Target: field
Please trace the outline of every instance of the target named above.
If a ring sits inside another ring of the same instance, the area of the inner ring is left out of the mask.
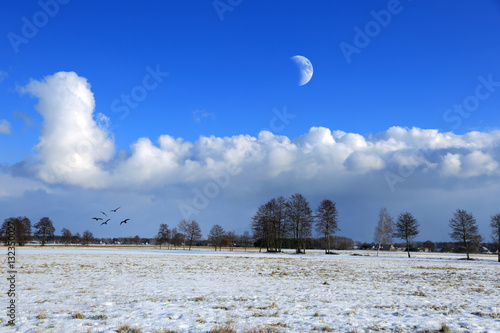
[[[459,260],[464,256],[418,253],[410,260],[402,253],[383,253],[380,258],[369,252],[342,252],[338,255],[325,255],[320,252],[297,255],[289,253],[273,254],[250,252],[217,252],[206,250],[185,251],[161,250],[148,247],[124,248],[56,247],[17,247],[17,325],[11,331],[28,332],[205,332],[211,331],[236,332],[369,332],[376,331],[399,332],[451,332],[500,332],[500,264],[495,262],[496,257],[473,255],[474,261]],[[0,325],[5,326],[7,321],[4,309]],[[2,296],[3,303],[7,304],[7,297]]]

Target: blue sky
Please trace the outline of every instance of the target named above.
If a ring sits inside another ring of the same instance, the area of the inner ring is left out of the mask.
[[[395,215],[407,209],[422,217],[422,238],[447,239],[447,222],[453,210],[463,206],[479,216],[481,230],[486,236],[488,217],[498,211],[499,204],[490,198],[498,193],[498,137],[500,94],[500,1],[386,1],[355,3],[347,1],[179,1],[117,2],[44,0],[37,2],[8,2],[0,12],[0,101],[0,160],[5,193],[0,200],[5,217],[24,214],[36,221],[46,215],[54,219],[57,230],[69,223],[69,229],[82,232],[87,227],[85,217],[102,203],[113,206],[129,202],[129,214],[141,222],[124,229],[90,227],[96,236],[110,236],[120,232],[152,237],[160,223],[176,224],[182,216],[177,209],[210,181],[209,174],[218,172],[235,159],[242,170],[195,216],[206,232],[214,222],[239,232],[247,229],[253,211],[275,194],[307,193],[313,206],[326,196],[339,203],[342,234],[359,240],[370,240],[379,208],[386,205]],[[111,144],[109,151],[94,149],[86,161],[91,167],[70,168],[68,175],[53,177],[43,168],[75,148],[70,143],[72,135],[86,137],[86,132],[106,135],[91,145]],[[73,102],[59,105],[59,85],[72,83],[90,91],[96,108],[80,109],[87,123],[81,126],[79,115],[67,116]],[[309,58],[315,71],[310,83],[298,87],[298,71],[290,58],[296,54]],[[193,146],[162,148],[156,160],[148,160],[164,134]],[[44,93],[28,87],[31,80],[47,84]],[[430,214],[426,204],[435,204],[440,197],[442,210]],[[36,110],[35,105],[44,98],[52,109]],[[357,47],[357,52],[346,56],[341,46]],[[272,132],[272,141],[258,135],[264,128]],[[123,95],[144,94],[126,104]],[[434,218],[441,221],[438,233],[431,231]],[[320,146],[331,139],[346,146]],[[132,148],[141,138],[152,141],[138,148]],[[75,72],[75,77],[55,76],[61,72]],[[161,159],[156,170],[143,169]],[[148,77],[152,72],[161,72],[158,81]],[[233,218],[220,212],[231,206]],[[199,139],[214,136],[208,144]],[[477,191],[474,200],[466,190]],[[396,189],[388,179],[397,179]],[[179,169],[171,169],[175,159]],[[200,162],[190,170],[190,162]],[[367,142],[359,144],[359,135]],[[64,201],[67,209],[58,206]]]

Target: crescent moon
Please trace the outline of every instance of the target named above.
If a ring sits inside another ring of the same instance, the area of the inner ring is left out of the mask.
[[[298,85],[301,86],[307,84],[311,79],[313,75],[313,67],[311,63],[306,57],[300,55],[296,55],[290,58],[292,59],[290,60],[294,61],[300,71],[300,79]]]

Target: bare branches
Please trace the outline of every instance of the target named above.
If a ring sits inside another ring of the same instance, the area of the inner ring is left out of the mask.
[[[498,258],[498,262],[500,262],[500,213],[491,217],[491,221],[490,225],[492,229],[492,237],[495,242],[497,245]]]
[[[379,214],[379,219],[375,231],[375,242],[378,243],[377,252],[377,256],[382,245],[388,244],[392,243],[392,239],[394,231],[394,222],[392,217],[390,216],[385,207],[383,207]]]
[[[452,219],[449,220],[449,225],[452,230],[450,237],[458,242],[462,242],[466,250],[467,257],[468,261],[470,258],[469,254],[471,245],[475,244],[479,245],[481,241],[481,237],[478,233],[478,228],[475,219],[472,214],[464,210],[457,209]]]
[[[330,254],[330,237],[334,234],[336,230],[340,230],[338,227],[338,213],[336,208],[336,204],[332,201],[328,199],[324,199],[317,208],[315,217],[316,221],[316,231],[320,234],[324,236],[325,244],[325,254]]]

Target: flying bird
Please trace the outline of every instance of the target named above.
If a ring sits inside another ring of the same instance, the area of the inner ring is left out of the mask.
[[[107,219],[105,222],[101,223],[101,227],[104,223],[105,224],[107,225],[107,222],[111,219]]]
[[[95,217],[91,218],[97,220],[95,221],[104,220],[101,218]]]
[[[130,219],[126,219],[122,221],[121,220],[120,225],[123,223],[127,223],[128,220],[130,220]]]
[[[119,207],[113,210],[110,211],[115,212],[120,208],[122,207]]]
[[[105,213],[106,212],[101,211],[100,212],[106,216],[108,215]]]

